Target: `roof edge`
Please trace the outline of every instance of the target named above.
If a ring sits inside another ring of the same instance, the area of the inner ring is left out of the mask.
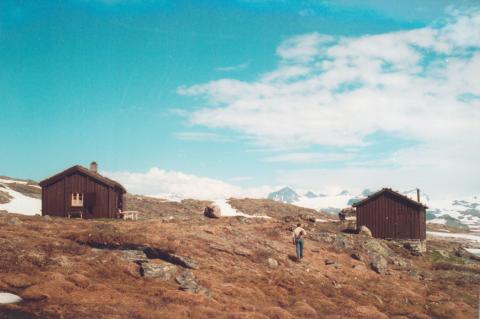
[[[39,182],[39,186],[44,187],[50,185],[54,183],[63,177],[74,172],[78,172],[92,178],[97,181],[111,187],[121,189],[125,194],[127,191],[121,184],[102,175],[98,173],[93,172],[90,170],[80,165],[75,165],[62,171],[58,173]]]
[[[370,195],[362,200],[358,202],[353,204],[352,207],[357,207],[361,206],[367,202],[385,193],[388,193],[408,202],[413,205],[426,209],[428,209],[428,206],[420,202],[418,202],[400,193],[395,191],[390,188],[382,188],[382,189]]]

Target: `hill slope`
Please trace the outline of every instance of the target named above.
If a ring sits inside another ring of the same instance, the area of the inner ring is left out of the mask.
[[[307,232],[305,262],[294,262],[290,233],[293,221],[285,222],[286,214],[282,218],[262,219],[238,218],[205,219],[200,212],[184,211],[181,219],[152,218],[135,222],[115,220],[108,221],[76,220],[0,214],[0,292],[11,292],[23,298],[24,302],[0,306],[0,318],[101,318],[257,318],[262,319],[285,318],[403,318],[472,318],[476,307],[480,267],[476,261],[454,256],[455,247],[442,242],[430,241],[429,248],[441,248],[448,258],[433,251],[427,256],[413,257],[403,248],[387,242],[338,232],[338,223],[316,223],[304,221]],[[287,205],[283,208],[295,212],[296,206]],[[276,211],[265,211],[274,216],[278,207],[271,206]],[[371,268],[371,263],[376,264],[378,273]],[[170,214],[176,213],[173,207]]]

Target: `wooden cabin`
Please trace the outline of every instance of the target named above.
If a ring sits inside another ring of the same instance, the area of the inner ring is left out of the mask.
[[[366,226],[371,230],[373,237],[387,239],[425,240],[426,236],[426,206],[420,202],[418,190],[417,193],[417,201],[411,199],[388,188],[383,189],[354,204],[356,208],[356,214],[357,230],[362,226]]]
[[[42,189],[42,215],[46,215],[64,217],[78,216],[82,218],[120,218],[120,212],[125,208],[125,197],[126,189],[119,183],[101,175],[98,172],[98,166],[96,162],[91,162],[90,169],[77,165],[69,168],[55,175],[44,180],[39,183]]]

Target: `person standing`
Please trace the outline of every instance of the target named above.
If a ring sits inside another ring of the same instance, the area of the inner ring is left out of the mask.
[[[306,231],[302,228],[300,223],[298,223],[296,228],[293,230],[292,235],[292,240],[294,245],[295,243],[296,247],[296,252],[297,260],[299,261],[304,258],[303,257],[304,245],[304,238],[306,235]]]

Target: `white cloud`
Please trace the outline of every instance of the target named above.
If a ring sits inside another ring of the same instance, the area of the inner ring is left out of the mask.
[[[325,153],[303,152],[298,152],[294,153],[286,153],[265,158],[265,162],[280,162],[303,163],[317,163],[328,162],[343,161],[351,159],[354,157],[354,153]]]
[[[480,10],[460,11],[451,10],[450,15],[443,21],[418,29],[355,37],[336,37],[315,33],[290,37],[280,44],[277,50],[279,58],[278,68],[260,76],[257,81],[247,82],[229,78],[178,89],[180,94],[204,97],[209,106],[188,114],[191,123],[212,128],[226,128],[235,130],[254,139],[256,143],[273,148],[324,145],[343,147],[358,146],[361,151],[371,133],[392,134],[417,141],[419,146],[413,149],[401,151],[384,161],[396,164],[397,177],[415,179],[418,175],[437,181],[433,187],[439,188],[437,177],[455,172],[460,176],[451,186],[464,189],[464,185],[480,188],[476,161],[480,163],[480,140],[477,135],[480,130],[480,99],[460,99],[463,95],[480,96],[480,15]],[[283,159],[295,160],[294,155],[284,154]],[[466,171],[474,173],[467,176]]]
[[[236,65],[222,67],[218,67],[214,70],[221,72],[225,72],[238,71],[245,69],[249,66],[250,62],[246,62]]]
[[[298,61],[303,62],[307,62],[311,60],[316,56],[322,53],[325,44],[329,44],[333,42],[335,38],[331,36],[317,33],[310,33],[312,34],[301,35],[289,38],[282,43],[277,49],[277,53],[282,59],[287,60]]]
[[[230,139],[224,136],[215,133],[209,132],[178,132],[174,134],[174,135],[177,139],[187,141],[211,141],[222,142],[229,141]]]
[[[264,197],[274,189],[267,186],[252,188],[244,188],[215,179],[188,174],[176,171],[168,171],[153,167],[149,171],[137,173],[131,172],[104,172],[105,175],[121,183],[125,186],[130,193],[174,199],[182,199],[187,198],[211,200],[222,198],[237,197],[244,197],[259,198]]]

